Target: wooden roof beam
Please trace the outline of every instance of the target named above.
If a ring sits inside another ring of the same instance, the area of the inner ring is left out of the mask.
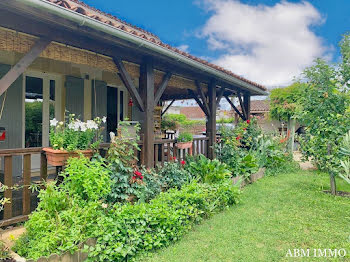
[[[46,48],[51,42],[52,41],[48,38],[40,38],[34,45],[28,53],[13,67],[7,72],[7,74],[0,79],[0,96],[16,81],[19,76],[25,72],[25,71],[34,61]]]
[[[145,110],[144,104],[140,95],[134,84],[132,79],[130,75],[127,71],[124,65],[124,64],[120,58],[113,58],[114,62],[117,67],[119,72],[119,76],[122,81],[133,99],[140,110],[140,111],[144,112]]]
[[[166,88],[167,87],[170,80],[172,76],[172,73],[169,72],[164,75],[162,82],[158,88],[155,95],[155,100],[154,104],[157,105]]]

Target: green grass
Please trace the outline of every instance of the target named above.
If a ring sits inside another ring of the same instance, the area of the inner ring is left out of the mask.
[[[348,254],[346,258],[339,261],[350,261],[350,198],[335,197],[324,193],[321,190],[329,190],[329,180],[327,175],[316,172],[296,171],[295,173],[264,178],[256,183],[244,188],[240,204],[212,217],[196,227],[181,240],[165,249],[160,250],[142,261],[168,261],[172,262],[201,261],[329,261],[324,258],[286,258],[288,249],[301,248],[305,249],[309,248],[336,249],[345,248]],[[350,191],[350,186],[338,179],[338,190]]]

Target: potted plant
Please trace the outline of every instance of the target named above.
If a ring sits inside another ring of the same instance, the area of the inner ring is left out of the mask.
[[[79,157],[81,154],[87,157],[91,158],[94,149],[97,149],[102,139],[101,132],[103,130],[102,123],[106,123],[106,117],[100,118],[98,117],[93,120],[89,120],[85,122],[76,119],[74,114],[70,114],[67,122],[58,122],[56,119],[50,120],[50,141],[51,147],[43,148],[46,153],[48,163],[53,166],[64,166],[69,157]]]
[[[180,149],[187,149],[187,148],[191,149],[192,147],[193,139],[193,135],[191,133],[185,132],[183,133],[181,133],[177,139],[177,148]]]

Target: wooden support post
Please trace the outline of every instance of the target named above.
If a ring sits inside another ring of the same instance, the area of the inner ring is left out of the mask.
[[[23,215],[29,215],[30,211],[30,192],[29,188],[31,181],[31,154],[25,154],[23,158],[23,194],[23,202],[22,200],[23,206]]]
[[[207,146],[207,151],[209,160],[210,159],[214,159],[215,157],[215,153],[216,133],[216,108],[217,110],[216,101],[216,84],[213,80],[209,85],[208,87],[209,105],[210,114],[208,118],[207,125],[207,135],[209,139]]]
[[[144,119],[142,125],[142,130],[144,137],[144,145],[143,143],[144,151],[144,156],[145,166],[149,168],[154,168],[154,110],[155,104],[154,89],[155,91],[154,82],[154,74],[153,61],[148,57],[141,66],[140,69],[140,90],[142,99],[144,106]]]
[[[13,184],[12,175],[13,177],[12,170],[12,156],[5,156],[4,159],[4,185],[8,187],[9,188],[5,190],[4,194],[4,198],[10,200],[10,202],[5,204],[4,207],[4,214],[3,218],[5,219],[9,219],[12,218],[12,188]]]
[[[46,48],[49,44],[50,44],[51,40],[46,38],[40,38],[34,45],[28,53],[12,68],[10,70],[7,74],[0,79],[0,96],[14,83],[19,76],[25,72],[25,71],[33,62]]]
[[[45,181],[46,183],[47,179],[47,158],[45,152],[42,151],[41,153],[40,160],[41,163],[40,168],[40,178],[41,182]]]
[[[251,98],[250,94],[246,93],[245,93],[243,97],[244,99],[244,110],[246,114],[246,120],[250,119],[250,112],[251,102]]]

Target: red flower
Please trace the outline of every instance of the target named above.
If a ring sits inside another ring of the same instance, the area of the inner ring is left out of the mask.
[[[248,125],[249,124],[250,124],[251,121],[249,119],[246,121]]]
[[[142,175],[139,177],[142,181],[143,180],[143,176]]]
[[[187,163],[183,160],[181,162],[182,167],[183,166]]]
[[[142,173],[136,170],[135,169],[134,174],[136,177],[141,177],[142,175]]]
[[[238,136],[237,135],[236,140],[240,140],[241,138],[242,137]]]
[[[248,130],[246,129],[248,128],[243,128],[244,131]]]
[[[135,180],[138,178],[135,176],[133,176],[132,179]]]

